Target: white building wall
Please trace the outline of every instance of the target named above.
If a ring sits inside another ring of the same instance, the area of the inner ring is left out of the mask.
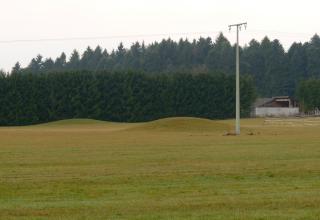
[[[274,107],[257,107],[259,108],[255,108],[255,116],[258,117],[287,117],[299,115],[299,108],[286,108],[280,107],[282,108]]]

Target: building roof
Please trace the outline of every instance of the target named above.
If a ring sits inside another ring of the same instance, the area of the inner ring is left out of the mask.
[[[254,106],[255,107],[259,107],[265,104],[266,103],[270,102],[274,99],[272,98],[258,98],[254,103],[253,107]]]
[[[255,107],[261,107],[265,105],[274,101],[277,101],[279,99],[289,99],[294,100],[289,96],[274,96],[276,97],[268,98],[258,98],[255,102],[253,106],[253,107],[257,108]]]

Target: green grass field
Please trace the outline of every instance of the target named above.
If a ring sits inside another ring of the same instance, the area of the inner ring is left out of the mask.
[[[85,120],[69,120],[35,126],[0,128],[0,220],[20,219],[48,219],[52,220],[67,219],[134,219],[139,220],[174,219],[237,219],[246,220],[255,219],[300,220],[320,219],[320,118],[296,119],[247,119],[242,121],[242,135],[237,137],[222,135],[233,128],[233,121],[212,121],[203,119],[173,118],[146,123],[130,124],[122,124]]]

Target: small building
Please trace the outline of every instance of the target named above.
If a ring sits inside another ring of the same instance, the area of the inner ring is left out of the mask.
[[[266,98],[259,98],[254,104],[252,115],[254,117],[285,117],[296,116],[300,114],[298,103],[292,98],[288,96],[278,96],[280,97]]]

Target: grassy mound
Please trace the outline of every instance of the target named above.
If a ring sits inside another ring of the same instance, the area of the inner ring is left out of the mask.
[[[114,123],[103,121],[96,120],[90,119],[67,119],[65,120],[61,120],[47,123],[36,125],[37,126],[51,127],[60,126],[82,126],[82,125],[86,126],[95,125],[99,125],[114,124]]]
[[[63,129],[61,128],[84,129],[82,128],[91,129],[119,130],[136,131],[147,131],[182,132],[223,132],[230,131],[230,123],[206,119],[186,117],[177,117],[175,118],[169,118],[161,119],[149,122],[141,123],[117,123],[113,122],[103,121],[88,119],[73,119],[63,120],[37,125],[34,127],[47,128],[56,128]]]
[[[196,118],[182,117],[179,117],[175,118],[170,118],[162,119],[146,123],[139,124],[135,127],[131,129],[140,130],[144,130],[167,131],[174,131],[189,132],[187,131],[194,132],[215,132],[213,131],[221,132],[228,131],[230,130],[230,126],[228,124],[207,119]]]

